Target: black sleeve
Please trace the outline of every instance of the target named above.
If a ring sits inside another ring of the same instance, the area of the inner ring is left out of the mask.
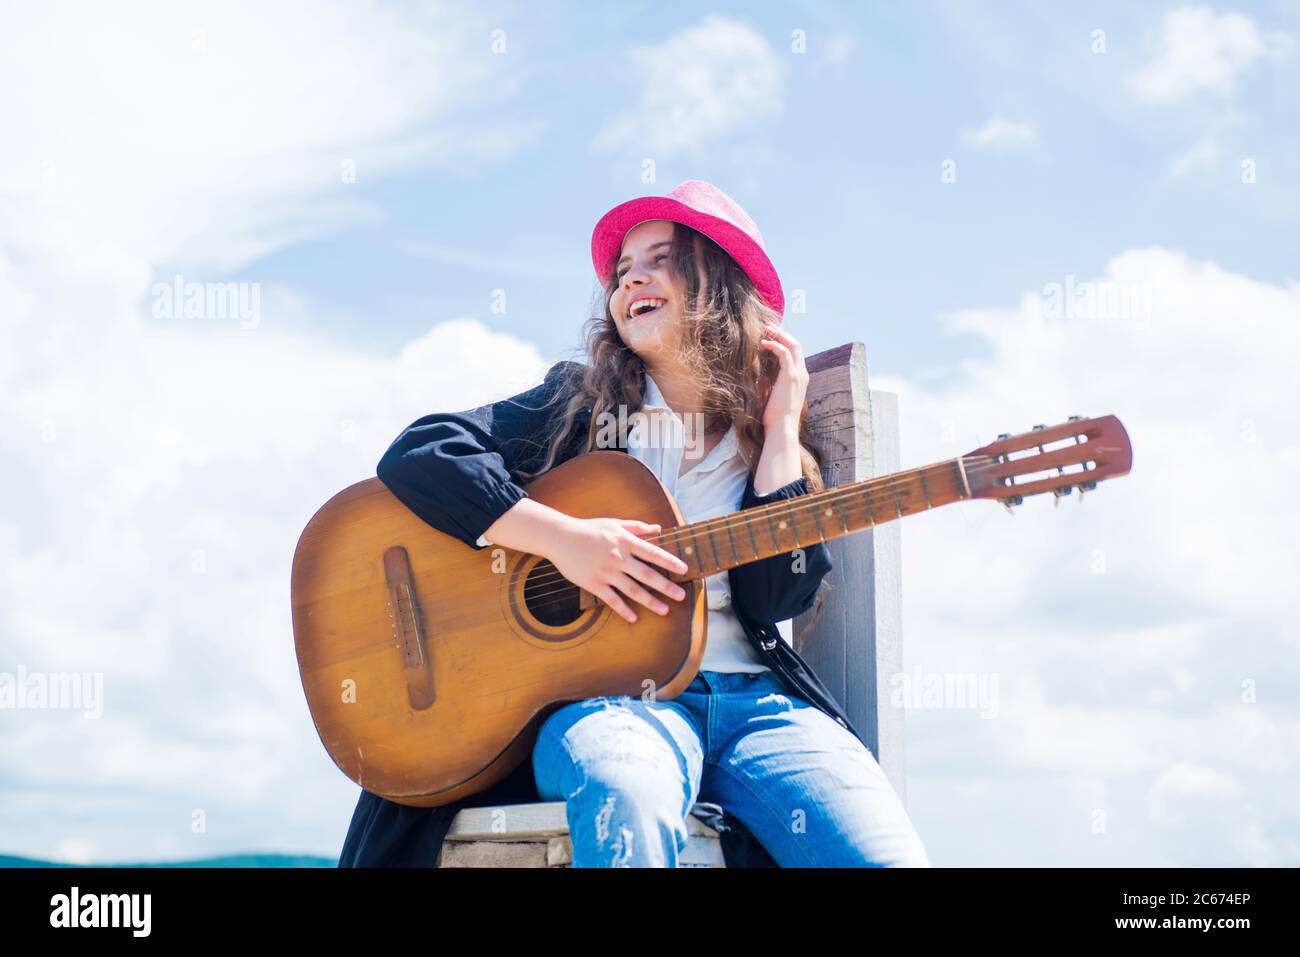
[[[520,499],[528,495],[513,475],[522,465],[538,463],[545,450],[542,444],[552,417],[563,411],[563,399],[547,403],[557,392],[565,388],[578,363],[563,361],[552,366],[541,384],[519,395],[463,412],[428,414],[410,424],[395,440],[377,464],[376,475],[398,499],[429,525],[476,548],[479,536]]]
[[[820,541],[804,547],[802,565],[797,569],[793,551],[732,568],[733,602],[752,619],[763,622],[777,622],[792,618],[812,607],[820,582],[832,568],[828,546]],[[763,496],[756,495],[751,474],[741,505],[741,510],[809,494],[806,477],[802,477]]]

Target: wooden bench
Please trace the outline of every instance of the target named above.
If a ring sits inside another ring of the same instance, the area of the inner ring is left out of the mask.
[[[569,837],[565,802],[544,802],[495,808],[471,808],[459,811],[444,842],[438,863],[438,867],[566,867],[572,863],[572,846]],[[693,815],[688,817],[688,844],[679,859],[679,867],[725,867],[717,833]]]
[[[902,670],[900,528],[895,522],[876,529],[857,533],[828,542],[834,567],[824,581],[820,614],[809,613],[778,627],[838,699],[905,803],[903,710],[890,707],[890,680]],[[808,357],[810,419],[824,454],[823,478],[828,488],[899,470],[898,413],[897,396],[868,388],[865,345],[854,342]],[[439,867],[566,867],[573,860],[564,801],[464,810],[455,817],[439,857]],[[680,866],[725,867],[717,833],[693,815],[688,815],[689,838]]]

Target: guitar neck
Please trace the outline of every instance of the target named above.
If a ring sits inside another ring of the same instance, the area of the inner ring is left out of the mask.
[[[682,525],[649,540],[687,563],[688,571],[678,578],[700,578],[879,525],[910,515],[972,497],[961,457],[926,467],[864,480],[706,520]]]

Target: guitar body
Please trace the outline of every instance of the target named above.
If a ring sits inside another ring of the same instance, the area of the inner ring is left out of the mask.
[[[629,623],[601,602],[582,609],[579,590],[543,558],[496,546],[479,551],[427,525],[376,479],[371,478],[344,489],[319,509],[300,536],[292,566],[292,614],[297,657],[306,699],[321,741],[339,768],[358,785],[397,803],[428,807],[445,805],[488,788],[529,759],[541,723],[562,704],[602,695],[642,695],[648,688],[663,701],[675,698],[697,674],[705,648],[707,611],[703,578],[679,581],[688,594],[663,617],[635,604],[637,623]],[[654,472],[624,452],[601,450],[571,458],[526,486],[529,497],[574,517],[622,517],[660,524],[664,533],[684,522],[680,511]]]

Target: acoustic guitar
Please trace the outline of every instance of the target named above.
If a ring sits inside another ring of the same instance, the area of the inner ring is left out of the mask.
[[[545,558],[500,547],[477,550],[423,522],[374,477],[339,492],[315,513],[297,543],[291,576],[293,629],[303,689],[322,744],[342,772],[363,788],[405,806],[438,807],[487,789],[529,759],[540,723],[562,704],[595,696],[653,694],[671,701],[698,673],[706,642],[706,576],[944,505],[971,499],[996,499],[1011,508],[1029,495],[1091,490],[1099,481],[1128,473],[1132,456],[1128,435],[1117,417],[1111,416],[1067,422],[999,440],[949,461],[861,481],[688,524],[661,482],[645,465],[620,450],[596,450],[570,459],[525,486],[529,497],[572,516],[638,519],[661,525],[661,534],[645,537],[687,563],[685,575],[668,574],[687,591],[664,617],[637,606],[637,622],[630,623],[569,581]]]

